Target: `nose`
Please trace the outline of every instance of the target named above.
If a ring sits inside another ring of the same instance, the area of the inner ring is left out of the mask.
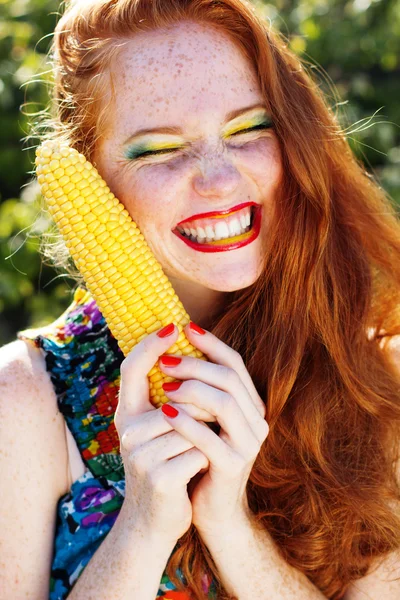
[[[202,158],[201,163],[198,167],[198,171],[193,178],[193,187],[198,194],[202,196],[213,196],[222,197],[231,195],[239,185],[241,177],[240,173],[233,163],[224,157],[218,156],[215,155]]]

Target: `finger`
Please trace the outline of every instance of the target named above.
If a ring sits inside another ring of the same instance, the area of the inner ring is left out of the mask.
[[[162,409],[156,409],[153,411],[149,411],[133,416],[127,416],[124,421],[123,426],[121,430],[120,441],[126,451],[130,452],[136,447],[145,444],[150,440],[164,435],[170,428],[163,417]],[[207,415],[207,421],[212,422],[216,422],[216,418],[205,411],[190,404],[186,404],[184,410],[193,418],[200,421],[203,421],[202,415]]]
[[[118,412],[121,416],[139,414],[156,408],[149,402],[149,387],[148,374],[157,362],[158,357],[168,351],[178,339],[179,335],[179,331],[177,326],[173,324],[173,332],[163,338],[158,335],[164,328],[151,333],[135,346],[122,362],[120,367],[121,377],[121,384],[119,397]]]
[[[205,454],[197,448],[194,447],[189,450],[173,458],[165,463],[162,468],[162,477],[165,478],[161,483],[162,490],[165,489],[173,479],[177,480],[183,484],[188,484],[195,475],[206,470],[209,466],[209,461]]]
[[[210,465],[210,469],[226,475],[236,473],[237,472],[236,465],[240,464],[239,456],[218,436],[200,422],[194,420],[182,410],[178,409],[178,415],[172,418],[164,414],[165,420],[178,432],[190,442],[209,460]],[[204,469],[207,465],[202,465]]]
[[[185,410],[181,410],[181,404],[186,405],[187,399],[213,413],[226,436],[222,432],[219,437],[225,440],[234,451],[245,457],[250,459],[257,455],[263,442],[266,437],[266,431],[264,426],[264,431],[257,436],[245,417],[237,401],[228,394],[197,380],[188,380],[183,383],[179,389],[173,392],[165,392],[173,401],[172,407],[178,405],[178,411],[184,413],[184,417],[188,416]],[[257,417],[261,420],[261,416]]]
[[[128,453],[132,459],[144,466],[152,466],[156,463],[169,460],[194,447],[190,441],[172,428],[164,419],[164,433],[157,437],[149,439],[138,445],[137,442],[136,431],[128,430],[124,433],[123,440],[123,447],[126,453]]]
[[[199,335],[191,330],[190,323],[183,328],[185,335],[191,344],[203,352],[208,357],[211,362],[233,369],[239,376],[243,384],[246,388],[254,405],[264,419],[266,415],[266,408],[255,387],[251,377],[242,359],[241,355],[210,332],[205,329],[205,334]]]
[[[254,432],[257,438],[262,439],[265,433],[266,423],[265,419],[257,409],[252,400],[247,388],[237,373],[232,369],[225,366],[204,361],[191,357],[183,356],[179,365],[172,367],[166,367],[159,359],[159,367],[166,374],[184,381],[194,379],[202,382],[225,393],[235,399],[241,410],[242,414]],[[191,389],[186,388],[185,395],[173,396],[174,399],[182,398],[187,402],[192,402],[201,408],[216,416],[215,408],[208,403],[202,403],[198,404],[199,394],[194,397],[191,394]],[[225,428],[220,421],[218,416],[218,422]],[[179,389],[181,390],[184,385],[183,383]],[[168,398],[169,397],[165,389],[163,388]],[[213,397],[218,398],[215,394]]]

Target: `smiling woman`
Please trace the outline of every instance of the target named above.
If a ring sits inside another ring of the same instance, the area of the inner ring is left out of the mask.
[[[192,600],[269,597],[275,600],[364,600],[364,591],[379,588],[380,600],[398,598],[400,537],[398,464],[400,443],[399,371],[395,351],[400,332],[400,225],[391,201],[355,159],[333,112],[306,67],[247,1],[241,0],[71,0],[57,25],[50,56],[55,73],[53,101],[46,136],[83,154],[69,165],[69,154],[41,166],[51,194],[61,199],[57,216],[65,234],[87,227],[79,249],[90,257],[102,255],[111,278],[108,283],[94,266],[91,275],[110,296],[110,313],[121,311],[120,289],[141,301],[150,296],[165,328],[148,332],[124,358],[105,319],[76,270],[79,286],[67,311],[47,327],[19,332],[17,341],[0,355],[1,423],[7,448],[24,443],[28,452],[9,451],[0,467],[9,479],[0,534],[7,543],[5,597],[47,598],[58,600],[89,597]],[[154,261],[158,261],[191,319],[183,333],[198,355],[181,351],[182,325],[162,321],[166,290],[154,283]],[[104,223],[103,208],[119,210],[136,223],[155,259],[136,248],[128,257],[118,247],[131,248],[126,222]],[[169,397],[167,415],[149,402],[148,374],[157,361],[168,383],[155,382]],[[146,278],[128,289],[115,261],[134,260]],[[71,464],[71,437],[83,462]],[[135,299],[132,318],[149,316]],[[73,214],[69,196],[80,204],[82,215]],[[20,408],[21,424],[15,418],[15,404]],[[104,206],[96,206],[98,187]],[[66,443],[64,419],[71,432]],[[93,165],[99,171],[93,188]],[[17,564],[30,576],[19,576]]]

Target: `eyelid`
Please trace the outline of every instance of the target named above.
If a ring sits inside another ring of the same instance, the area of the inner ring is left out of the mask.
[[[160,146],[152,148],[151,147],[141,152],[135,157],[129,157],[129,147],[127,151],[127,157],[131,160],[141,160],[139,159],[158,155],[162,156],[175,151],[188,149],[189,143],[174,147],[169,146],[167,141]],[[271,120],[265,119],[267,120],[257,123],[249,123],[247,127],[241,127],[233,131],[228,134],[224,135],[224,139],[231,137],[237,134],[260,130],[259,131],[270,129],[273,125]]]
[[[271,117],[266,112],[248,118],[244,120],[238,120],[236,125],[229,124],[229,125],[225,127],[225,131],[223,134],[224,137],[227,137],[239,131],[249,129],[258,125],[265,124],[272,122]]]

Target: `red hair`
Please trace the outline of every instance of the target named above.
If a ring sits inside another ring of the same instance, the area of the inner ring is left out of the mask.
[[[388,553],[400,547],[400,520],[394,513],[400,494],[395,469],[398,458],[400,414],[398,373],[380,343],[382,336],[400,334],[400,225],[390,199],[354,157],[333,112],[301,60],[288,49],[285,39],[259,16],[249,2],[239,0],[86,0],[71,3],[56,27],[52,53],[55,70],[54,112],[51,135],[60,136],[92,160],[101,125],[109,107],[102,103],[110,75],[108,67],[118,52],[118,44],[138,32],[165,27],[186,19],[226,31],[253,65],[280,144],[284,174],[276,209],[276,220],[260,277],[251,287],[226,294],[226,304],[211,328],[214,334],[240,353],[266,407],[270,431],[253,468],[247,487],[248,502],[256,521],[269,532],[287,563],[303,572],[329,599],[341,599],[350,583],[359,578]],[[205,599],[200,579],[204,572],[217,580],[219,600],[231,597],[225,592],[213,559],[192,525],[169,561],[167,573],[179,589],[189,589],[196,600]],[[183,585],[174,573],[179,566],[187,582]]]

